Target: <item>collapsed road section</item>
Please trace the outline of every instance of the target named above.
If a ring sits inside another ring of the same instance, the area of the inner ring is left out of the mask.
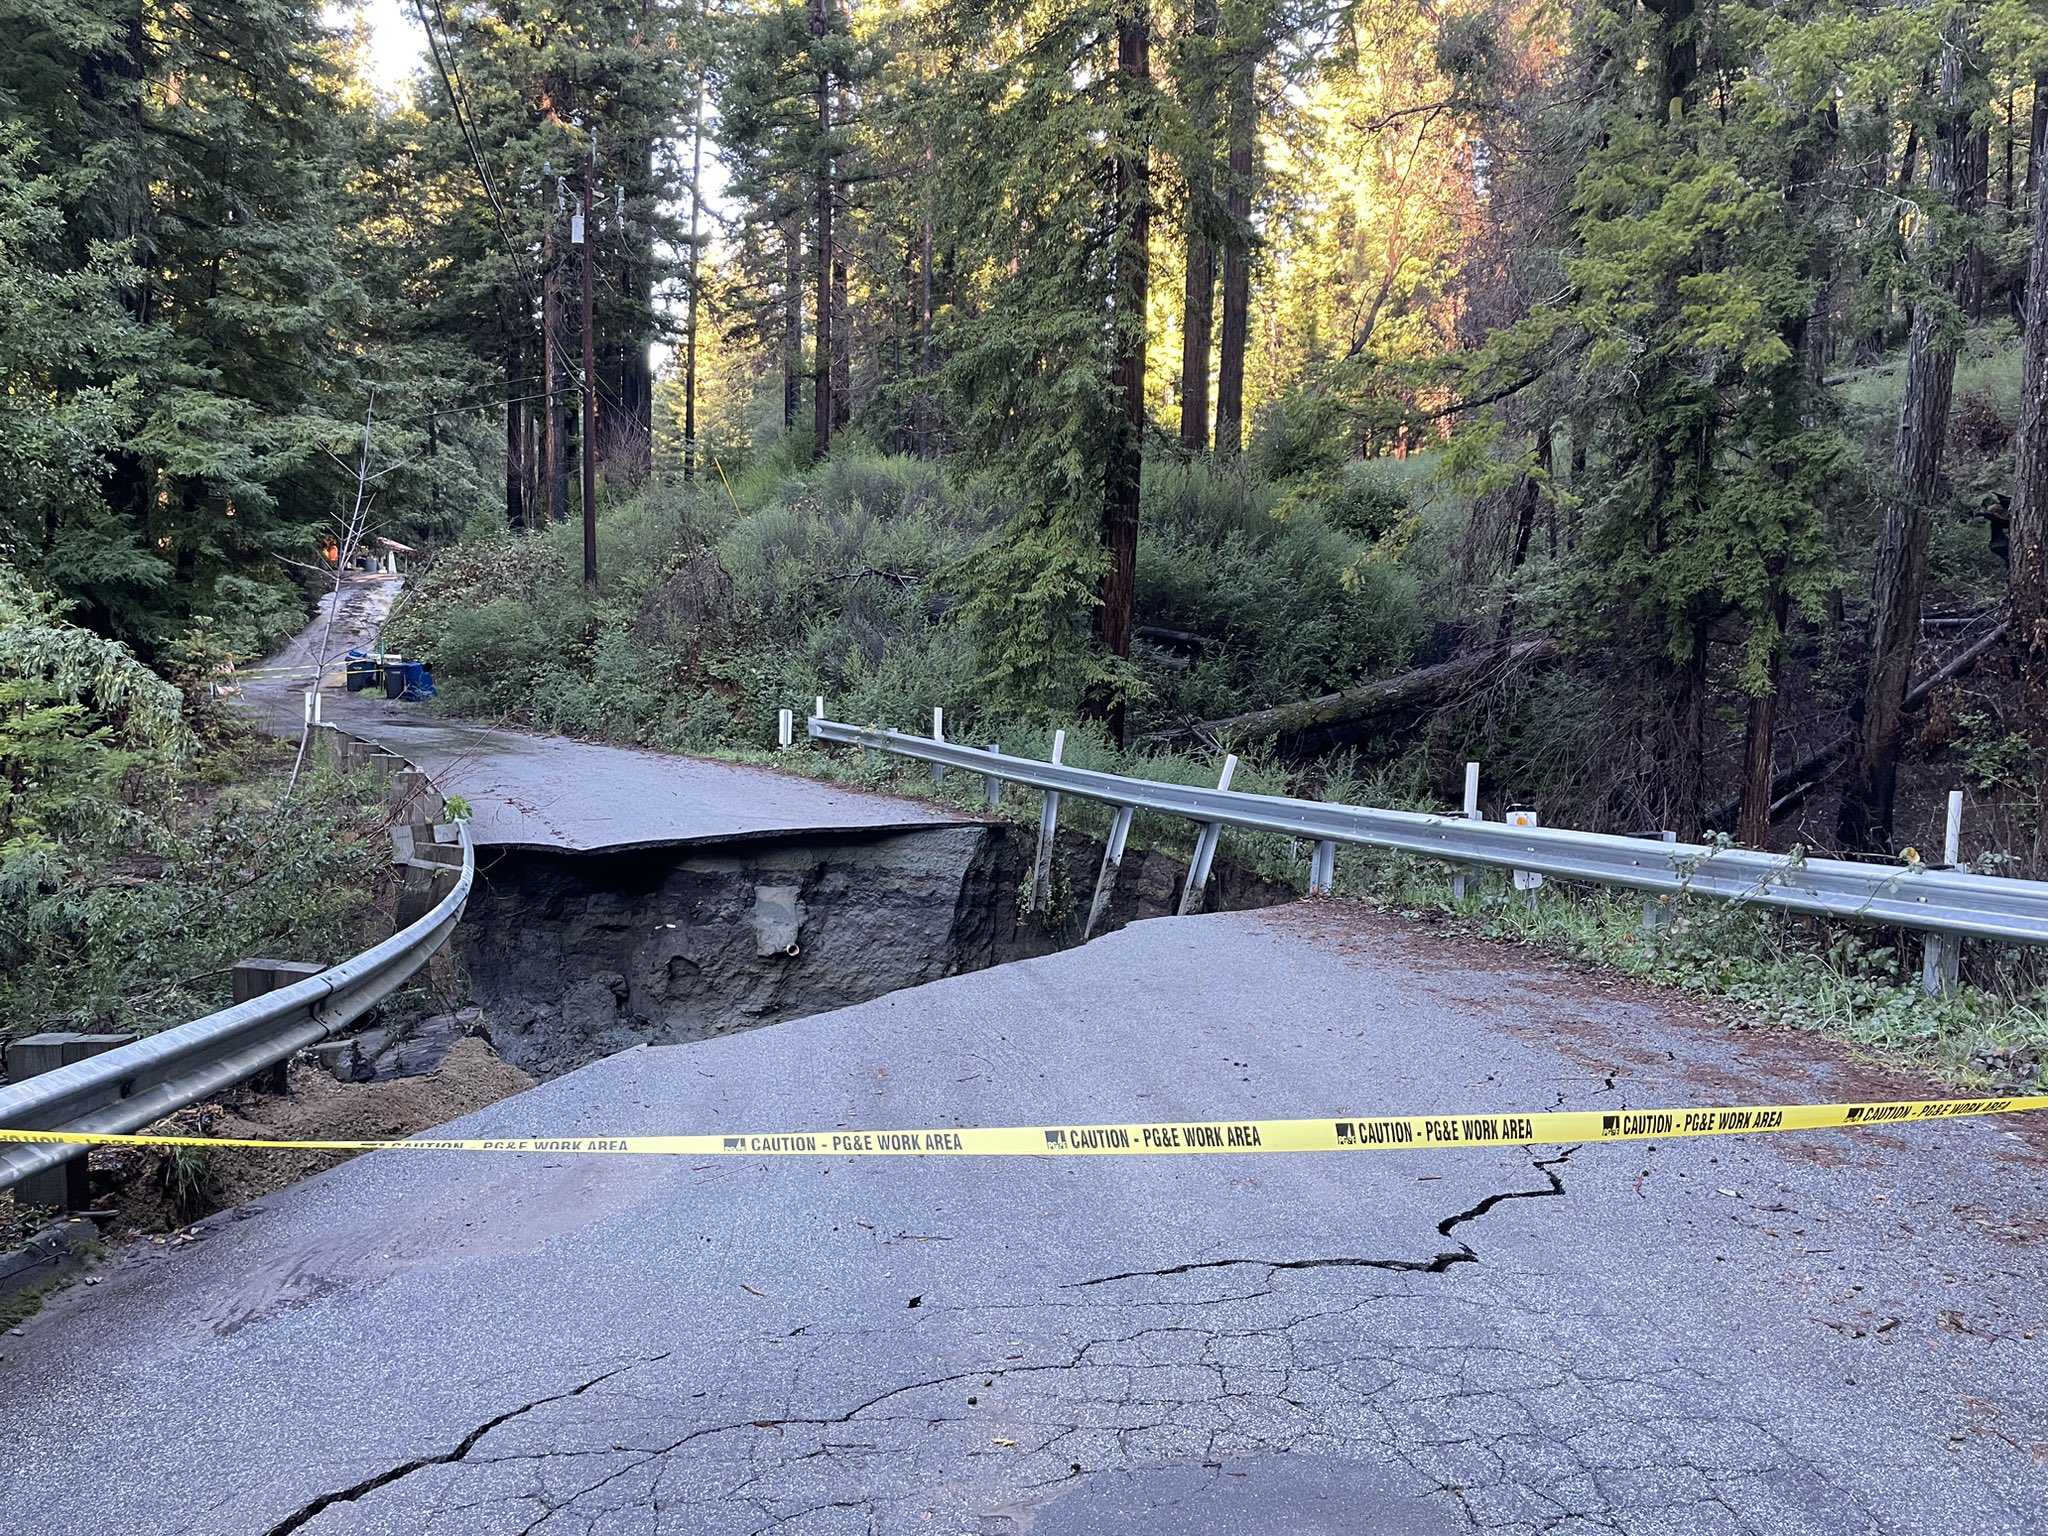
[[[1195,1158],[362,1157],[61,1301],[0,1354],[0,1528],[159,1536],[581,1533],[848,1536],[928,1530],[1011,1536],[1131,1529],[1454,1532],[2020,1533],[2048,1525],[2039,1456],[2048,1443],[2039,1126],[1956,1120],[1851,1132],[1563,1147]],[[1327,1115],[1901,1098],[1917,1089],[1787,1032],[1731,1032],[1671,1001],[1467,938],[1451,943],[1324,902],[1137,924],[1080,947],[949,978],[773,1027],[614,1055],[454,1123],[449,1135],[565,1137],[831,1125],[855,1128]],[[177,1468],[175,1497],[155,1477],[104,1477],[107,1465]]]
[[[1080,916],[1069,902],[1039,912],[1025,911],[1034,855],[1031,837],[1008,824],[979,822],[895,831],[819,831],[597,853],[501,848],[486,854],[458,944],[473,996],[484,1005],[493,1045],[506,1060],[543,1079],[634,1045],[698,1040],[852,1004],[918,984],[1060,949],[1080,939]],[[1159,853],[1132,852],[1100,930],[1170,912],[1186,867]],[[1223,908],[1269,905],[1292,898],[1293,890],[1224,865],[1212,887],[1212,901]],[[1086,889],[1101,861],[1101,845],[1070,835],[1059,842],[1053,890]]]

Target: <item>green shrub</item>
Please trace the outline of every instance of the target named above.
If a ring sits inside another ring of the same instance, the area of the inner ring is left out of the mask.
[[[249,758],[215,758],[204,776],[232,784],[202,808],[180,798],[124,823],[117,841],[77,837],[11,847],[0,863],[0,1019],[7,1028],[158,1029],[226,1004],[231,963],[252,954],[275,953],[339,960],[362,949],[374,934],[374,893],[389,860],[385,811],[375,778],[344,779],[322,769],[304,778],[287,817],[275,813],[290,750],[265,742],[255,750],[269,768],[251,784]]]
[[[1296,506],[1286,518],[1275,515],[1273,494],[1255,481],[1197,466],[1171,465],[1148,476],[1145,521],[1139,544],[1138,603],[1141,621],[1206,637],[1201,654],[1183,673],[1154,673],[1164,712],[1208,715],[1312,696],[1406,664],[1420,634],[1419,604],[1414,578],[1398,565],[1377,556],[1371,541],[1331,526],[1316,505]]]

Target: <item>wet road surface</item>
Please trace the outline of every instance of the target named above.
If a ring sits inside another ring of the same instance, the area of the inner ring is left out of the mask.
[[[479,847],[517,847],[582,852],[853,830],[890,831],[963,824],[971,819],[923,802],[856,790],[763,768],[578,741],[569,738],[474,724],[438,715],[430,704],[394,702],[329,686],[322,694],[323,717],[416,763],[447,793],[461,795],[472,806],[472,834]],[[323,658],[331,677],[348,648],[375,649],[379,628],[400,588],[391,578],[363,576],[345,581],[330,624],[334,595],[323,598],[315,622],[263,668],[311,667]],[[303,717],[303,681],[267,677],[246,686],[245,707],[275,734],[297,737]]]

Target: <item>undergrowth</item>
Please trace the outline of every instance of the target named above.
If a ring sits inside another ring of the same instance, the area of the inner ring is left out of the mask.
[[[150,1034],[227,1004],[233,963],[257,954],[338,962],[376,938],[378,890],[389,865],[388,813],[373,775],[341,776],[319,765],[303,776],[288,808],[280,806],[292,744],[250,740],[206,754],[185,772],[182,794],[163,802],[148,816],[127,820],[119,843],[70,840],[16,847],[6,865],[8,899],[0,905],[0,1034],[26,1034],[48,1029]]]
[[[385,631],[392,649],[434,657],[446,709],[581,736],[779,766],[870,789],[934,796],[966,810],[981,807],[981,779],[956,773],[936,786],[927,766],[855,751],[773,753],[778,709],[804,717],[820,695],[831,718],[924,734],[942,705],[950,739],[1043,757],[1074,701],[1052,708],[989,681],[1020,672],[971,621],[978,572],[1009,568],[980,558],[1015,515],[982,481],[852,445],[821,464],[771,453],[716,484],[660,482],[600,510],[599,592],[581,586],[580,528],[566,524],[520,539],[492,527],[436,557]],[[1124,670],[1133,728],[1226,714],[1355,683],[1414,663],[1462,611],[1443,575],[1468,509],[1436,492],[1426,463],[1318,466],[1269,434],[1254,471],[1157,459],[1145,466],[1134,657]],[[2035,1074],[2048,1041],[2037,971],[2020,964],[1981,968],[1989,982],[1935,1003],[1917,991],[1917,941],[1740,906],[1689,904],[1666,932],[1645,936],[1634,897],[1550,886],[1535,905],[1453,903],[1448,870],[1426,861],[1340,849],[1340,891],[1398,910],[1423,910],[1635,977],[1729,1000],[1757,1019],[1817,1030],[1966,1079]],[[1562,670],[1472,700],[1492,776],[1565,818],[1606,801],[1616,735],[1603,692]],[[1465,750],[1426,732],[1367,743],[1376,765],[1342,752],[1299,772],[1247,755],[1234,788],[1396,808],[1442,810],[1430,788]],[[1220,762],[1208,752],[1112,748],[1097,732],[1069,724],[1066,762],[1157,780],[1214,786]],[[1268,878],[1303,880],[1309,848],[1282,838],[1228,834],[1224,853]],[[1969,767],[1985,780],[2010,776],[2011,742],[1988,728],[1970,737]],[[1184,855],[1194,836],[1188,823],[1139,815],[1133,838]],[[1099,838],[1110,825],[1107,808],[1069,801],[1062,826]],[[1037,798],[1011,791],[1008,814],[1034,819]],[[2003,352],[1979,359],[1995,385]],[[1983,559],[1958,545],[1954,566]]]

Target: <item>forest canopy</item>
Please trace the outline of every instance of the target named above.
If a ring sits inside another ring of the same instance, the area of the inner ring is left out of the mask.
[[[738,3],[419,0],[407,14],[428,49],[397,99],[369,84],[364,20],[302,0],[0,1],[0,377],[0,557],[67,617],[160,668],[262,651],[301,621],[338,508],[368,484],[378,530],[410,543],[543,542],[592,500],[641,518],[684,488],[645,571],[605,571],[591,533],[582,577],[657,587],[693,561],[695,632],[590,605],[548,632],[550,658],[623,658],[667,635],[655,697],[696,718],[772,683],[794,699],[907,665],[1013,717],[1086,716],[1109,738],[1243,738],[1298,756],[1340,745],[1442,758],[1487,749],[1591,824],[1770,841],[1824,780],[1827,844],[1874,853],[1897,846],[1901,763],[1947,749],[2003,787],[2033,858],[2048,853],[2048,587],[2041,530],[2048,487],[2042,156],[2048,128],[2048,19],[2032,0],[1355,0],[742,0]],[[852,560],[872,518],[925,540],[895,566]],[[818,586],[772,631],[774,548]],[[1956,658],[1990,681],[1958,696]]]

